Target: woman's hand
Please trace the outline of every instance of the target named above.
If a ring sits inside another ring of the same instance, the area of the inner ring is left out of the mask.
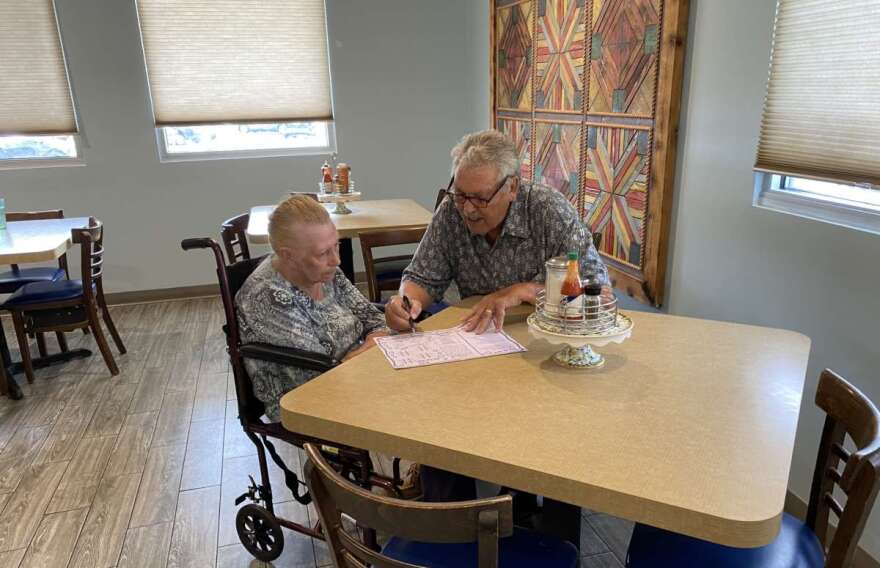
[[[361,345],[355,349],[350,350],[341,360],[346,361],[368,350],[376,345],[375,338],[388,335],[388,331],[378,331],[369,334]]]

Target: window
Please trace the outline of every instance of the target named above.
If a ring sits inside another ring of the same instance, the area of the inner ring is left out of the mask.
[[[41,165],[66,164],[79,161],[78,130],[61,42],[52,0],[33,0],[26,2],[0,2],[0,102],[0,168]]]
[[[754,205],[880,234],[880,34],[880,0],[778,0],[769,77],[757,153]]]
[[[158,127],[160,154],[164,161],[178,161],[200,159],[245,157],[262,157],[276,155],[284,156],[314,154],[328,154],[336,152],[332,124],[325,122],[301,122],[297,123],[270,123],[203,125],[180,127]]]
[[[880,191],[872,187],[841,184],[811,179],[758,172],[755,185],[754,206],[877,234],[880,234]]]
[[[76,158],[78,154],[77,142],[73,135],[55,136],[30,136],[13,135],[0,137],[0,160],[22,160],[63,159]]]
[[[160,154],[163,160],[174,160],[330,153],[335,149],[326,26],[323,0],[180,0],[170,3],[164,0],[138,0],[138,11]]]

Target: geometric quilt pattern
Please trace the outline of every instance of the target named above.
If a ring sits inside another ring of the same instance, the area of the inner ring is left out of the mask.
[[[577,208],[578,175],[580,152],[581,126],[577,124],[558,124],[542,122],[537,122],[535,128],[536,134],[535,139],[536,146],[534,176],[536,183],[553,188],[561,192]]]
[[[585,222],[593,232],[600,234],[599,251],[640,269],[647,204],[648,145],[649,133],[643,130],[589,126],[587,134],[587,156],[585,172]]]
[[[581,111],[583,103],[583,70],[585,50],[585,33],[584,0],[546,0],[538,2],[536,56],[535,109],[554,111]]]
[[[498,118],[496,122],[496,129],[508,136],[514,141],[518,154],[520,162],[520,176],[523,181],[531,181],[531,147],[532,139],[530,122],[523,120],[516,120],[512,119]]]
[[[532,103],[532,46],[533,38],[531,27],[532,14],[534,2],[524,2],[497,9],[496,14],[496,66],[496,94],[498,107],[508,109],[530,110]]]
[[[632,114],[651,116],[654,91],[654,72],[658,62],[659,0],[594,0],[590,54],[589,111]]]

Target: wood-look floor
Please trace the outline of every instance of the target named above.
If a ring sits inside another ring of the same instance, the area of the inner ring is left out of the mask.
[[[234,526],[235,498],[246,490],[249,474],[258,479],[256,451],[237,423],[233,386],[221,330],[222,313],[218,299],[193,300],[112,307],[113,316],[128,348],[128,354],[116,357],[122,374],[112,378],[99,355],[38,371],[33,385],[16,376],[27,398],[19,401],[0,398],[0,567],[120,567],[237,567],[265,565],[252,559],[238,541]],[[581,538],[582,566],[622,567],[632,523],[602,514],[585,512]],[[285,530],[285,548],[274,566],[311,568],[331,564],[322,543]],[[315,513],[291,500],[280,471],[272,465],[277,512],[288,518],[315,522]],[[71,347],[88,347],[97,353],[91,336],[67,334]],[[278,447],[288,464],[299,466],[298,452],[282,444]],[[14,349],[14,335],[7,322],[6,334]]]

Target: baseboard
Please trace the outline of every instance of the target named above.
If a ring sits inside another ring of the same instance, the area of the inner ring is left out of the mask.
[[[188,299],[202,297],[219,296],[219,287],[216,283],[215,284],[201,285],[137,291],[108,293],[106,295],[107,303],[111,305],[129,304]]]
[[[785,511],[791,515],[801,520],[805,520],[808,504],[789,490],[786,495],[785,506]],[[880,568],[880,562],[872,557],[860,546],[856,550],[853,560],[852,568]],[[829,524],[829,539],[833,538],[836,527]]]

